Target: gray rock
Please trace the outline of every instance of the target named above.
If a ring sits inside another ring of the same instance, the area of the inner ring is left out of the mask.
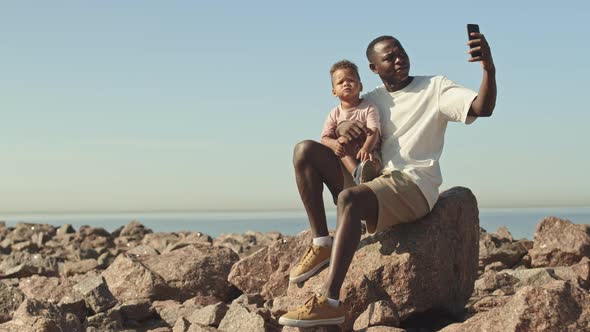
[[[114,308],[104,312],[103,312],[87,317],[86,324],[89,327],[95,327],[99,331],[120,331],[123,327],[123,322],[121,314],[119,310]]]
[[[74,290],[81,294],[89,308],[95,313],[100,313],[113,307],[117,302],[116,298],[111,293],[105,281],[102,276],[96,276],[94,277],[90,276],[74,286]]]
[[[5,285],[4,283],[0,283],[0,323],[10,320],[14,311],[16,310],[25,299],[25,295],[23,294],[21,290],[15,287]]]

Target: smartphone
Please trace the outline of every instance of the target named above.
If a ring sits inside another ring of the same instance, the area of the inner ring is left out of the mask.
[[[479,26],[476,24],[467,24],[467,28],[468,36],[469,40],[477,39],[477,37],[470,36],[472,32],[476,32],[479,33]],[[475,52],[471,53],[471,57],[473,58],[481,56],[481,52],[477,51],[479,52]]]

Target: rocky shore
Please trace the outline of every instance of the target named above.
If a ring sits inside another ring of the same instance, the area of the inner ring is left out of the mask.
[[[222,235],[216,238],[197,232],[156,233],[134,221],[112,232],[97,227],[83,226],[76,230],[70,225],[55,226],[44,224],[19,223],[13,228],[0,222],[0,331],[192,331],[299,331],[276,324],[278,317],[304,300],[320,288],[327,269],[300,285],[288,284],[288,271],[312,240],[309,230],[290,237],[275,233],[252,232]],[[533,240],[515,239],[504,226],[492,233],[479,227],[477,200],[467,188],[454,188],[442,194],[434,210],[420,221],[396,227],[372,236],[363,236],[342,290],[343,304],[349,313],[344,325],[300,330],[303,331],[445,331],[590,331],[590,225],[581,225],[554,217],[547,217],[538,224]]]

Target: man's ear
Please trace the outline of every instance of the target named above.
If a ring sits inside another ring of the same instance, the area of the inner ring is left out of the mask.
[[[360,83],[360,90],[362,93],[363,89],[363,85],[364,84]]]
[[[374,73],[378,73],[376,71],[375,65],[372,63],[370,63],[369,66],[370,70]]]

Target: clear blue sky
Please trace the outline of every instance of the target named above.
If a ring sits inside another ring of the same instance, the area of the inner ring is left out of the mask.
[[[475,1],[435,2],[372,2],[370,7],[361,2],[331,1],[14,1],[0,4],[0,152],[0,212],[68,211],[114,211],[302,208],[296,189],[291,161],[293,145],[302,139],[318,139],[325,116],[338,100],[332,97],[328,69],[333,62],[346,58],[358,63],[366,91],[381,83],[369,70],[363,52],[372,38],[385,34],[397,36],[411,57],[413,75],[443,75],[477,91],[481,77],[480,64],[467,63],[466,23],[479,23],[491,46],[497,68],[498,100],[494,116],[469,126],[451,124],[448,128],[442,162],[443,189],[459,185],[473,189],[483,207],[509,206],[590,205],[590,116],[588,103],[590,8],[586,2],[495,1],[493,5],[477,6]]]

